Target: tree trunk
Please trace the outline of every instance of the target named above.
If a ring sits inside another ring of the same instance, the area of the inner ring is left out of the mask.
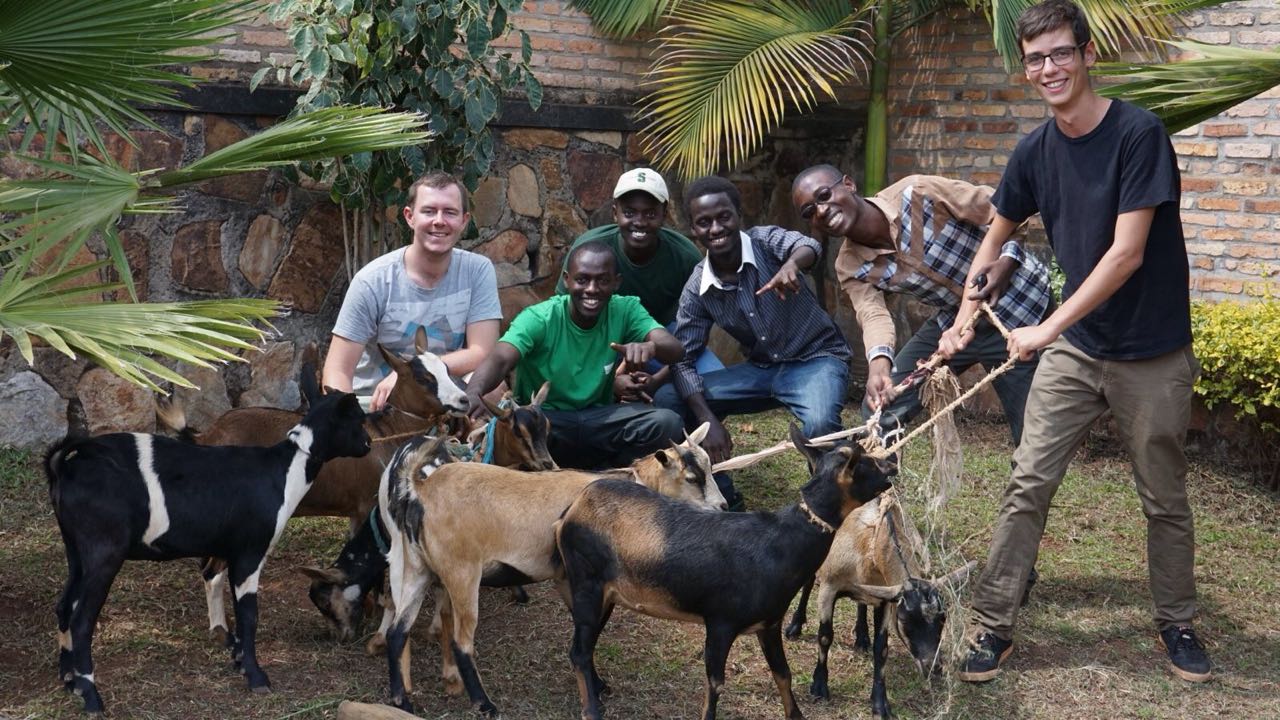
[[[884,188],[887,179],[888,123],[887,103],[889,67],[891,55],[891,43],[890,26],[893,10],[893,0],[881,0],[877,9],[874,24],[874,48],[871,68],[870,93],[866,126],[864,176],[862,186],[862,195],[872,195]]]

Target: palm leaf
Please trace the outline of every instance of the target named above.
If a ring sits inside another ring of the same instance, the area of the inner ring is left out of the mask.
[[[1098,66],[1098,74],[1125,78],[1124,82],[1099,88],[1099,94],[1124,99],[1146,107],[1160,116],[1169,132],[1173,133],[1214,117],[1233,106],[1280,85],[1280,49],[1259,50],[1207,44],[1190,41],[1175,41],[1168,44],[1187,54],[1196,53],[1201,57],[1171,63],[1152,65],[1121,63],[1106,63]]]
[[[1178,15],[1192,10],[1220,5],[1230,0],[1141,0],[1134,2],[1127,0],[1076,0],[1087,16],[1093,38],[1101,54],[1114,55],[1125,49],[1134,48],[1148,54],[1157,54],[1162,51],[1159,41],[1171,39]],[[984,9],[992,27],[995,46],[1002,57],[1007,71],[1012,72],[1020,70],[1021,47],[1016,34],[1016,21],[1024,10],[1036,4],[1039,0],[966,0],[971,9]]]
[[[233,350],[247,350],[265,337],[267,330],[251,324],[265,322],[278,312],[278,304],[269,300],[248,299],[178,303],[101,303],[101,293],[124,287],[116,282],[77,287],[67,283],[109,266],[106,260],[57,272],[29,274],[32,253],[28,253],[0,279],[0,339],[9,335],[28,363],[34,362],[34,342],[40,341],[72,357],[83,355],[122,377],[160,392],[159,380],[190,387],[190,383],[152,358],[154,354],[208,368],[212,363],[242,360]]]
[[[642,29],[652,28],[659,19],[677,8],[682,0],[571,0],[571,5],[590,16],[595,26],[605,35],[615,38],[625,38],[633,35]]]
[[[251,17],[257,0],[69,0],[53,3],[36,0],[0,0],[0,97],[0,112],[8,119],[6,130],[25,120],[48,139],[63,136],[74,159],[78,154],[78,141],[83,136],[105,153],[104,142],[93,121],[99,120],[128,140],[128,122],[157,127],[136,107],[150,105],[182,106],[175,100],[178,87],[194,85],[195,79],[163,67],[199,59],[190,50],[209,46],[227,35],[219,31]],[[45,156],[51,158],[55,143],[46,141]],[[35,135],[29,132],[23,142],[23,150]]]
[[[686,178],[714,171],[722,152],[726,152],[730,166],[742,162],[781,121],[788,110],[813,108],[819,93],[834,98],[836,85],[856,80],[859,68],[865,68],[865,25],[843,0],[818,0],[806,3],[772,0],[758,3],[733,0],[681,7],[672,14],[673,22],[662,34],[661,59],[650,71],[648,84],[657,88],[641,101],[641,115],[647,122],[645,145],[665,169],[673,169]]]

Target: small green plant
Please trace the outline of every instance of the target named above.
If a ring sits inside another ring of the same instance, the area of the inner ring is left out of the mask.
[[[1194,389],[1210,408],[1225,401],[1235,407],[1237,419],[1253,419],[1264,432],[1280,432],[1280,299],[1267,298],[1254,302],[1196,302],[1192,304],[1193,346],[1203,371]]]

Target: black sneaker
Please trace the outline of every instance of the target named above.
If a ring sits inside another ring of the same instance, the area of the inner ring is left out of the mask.
[[[1000,665],[1009,655],[1014,647],[1012,641],[1002,639],[989,632],[984,631],[971,641],[969,652],[958,675],[959,679],[966,682],[984,682],[995,678],[1001,672]]]
[[[1159,632],[1159,642],[1166,651],[1174,674],[1184,680],[1191,682],[1208,682],[1212,677],[1211,664],[1206,652],[1190,626],[1172,626]]]

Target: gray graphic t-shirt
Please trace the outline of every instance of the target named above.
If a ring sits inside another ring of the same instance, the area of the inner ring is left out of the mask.
[[[347,292],[332,333],[366,346],[355,372],[352,389],[358,394],[367,395],[391,371],[375,348],[375,342],[402,356],[414,354],[414,336],[420,326],[425,332],[430,352],[442,354],[459,349],[464,345],[466,328],[469,323],[502,318],[493,263],[484,256],[454,248],[447,272],[435,288],[425,289],[408,278],[404,263],[405,247],[375,259],[356,273]]]

